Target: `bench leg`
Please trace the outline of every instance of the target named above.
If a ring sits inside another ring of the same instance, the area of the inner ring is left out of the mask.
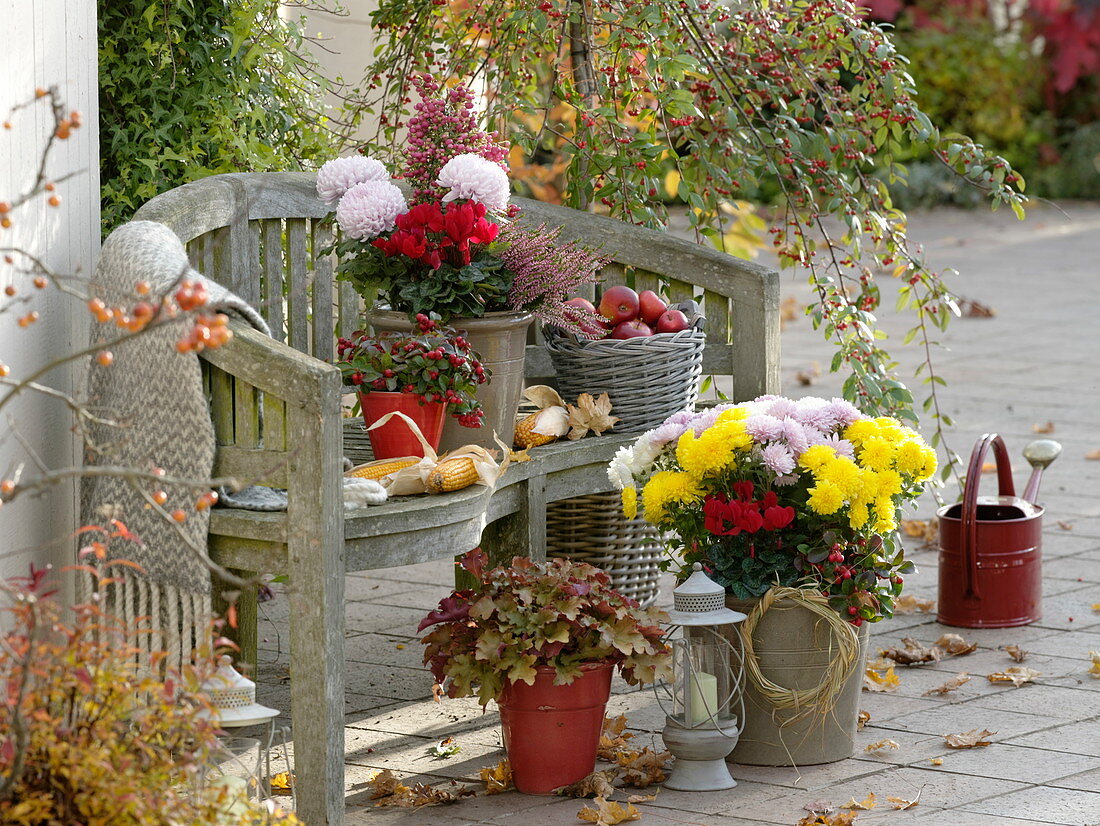
[[[521,509],[486,526],[482,534],[481,547],[489,557],[490,567],[509,564],[514,556],[527,556],[536,561],[546,560],[546,502],[544,478],[536,477],[526,482],[526,495]],[[473,580],[467,572],[459,568],[455,570],[457,588],[473,587]]]

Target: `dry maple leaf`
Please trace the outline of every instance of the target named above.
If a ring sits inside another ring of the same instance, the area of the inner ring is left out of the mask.
[[[939,757],[929,759],[930,764],[934,766],[941,766],[943,763],[943,759]]]
[[[622,777],[625,784],[638,788],[644,788],[664,781],[667,777],[667,765],[672,756],[669,751],[657,752],[647,746],[640,751],[622,751],[617,755],[616,760],[622,769]]]
[[[968,673],[962,672],[953,677],[939,686],[924,692],[922,696],[943,696],[952,691],[957,689],[971,679]]]
[[[873,753],[884,752],[888,750],[895,750],[900,749],[900,744],[891,739],[883,739],[870,744],[864,748],[866,753]]]
[[[992,744],[986,738],[996,734],[996,732],[984,729],[976,729],[962,733],[941,735],[949,748],[956,749],[967,749],[987,746]]]
[[[433,701],[437,703],[442,703],[442,700],[446,693],[444,687],[441,683],[434,683],[432,687],[432,693]]]
[[[631,802],[624,805],[614,801],[609,801],[601,796],[594,799],[595,807],[585,806],[577,815],[578,819],[596,824],[596,826],[613,826],[620,823],[640,820],[641,814]]]
[[[864,691],[877,692],[890,692],[895,691],[900,684],[900,680],[894,672],[893,666],[889,666],[882,674],[869,666],[865,671],[864,683],[862,687]]]
[[[903,798],[889,796],[885,799],[890,802],[895,810],[904,810],[912,808],[918,805],[922,790],[911,800],[907,800]]]
[[[912,665],[938,661],[944,652],[937,646],[928,647],[909,637],[904,637],[902,641],[903,648],[894,647],[880,652],[881,656],[903,665]]]
[[[826,815],[831,814],[837,811],[837,807],[830,801],[825,799],[818,799],[805,804],[802,808],[814,815]]]
[[[1022,663],[1026,658],[1029,652],[1020,648],[1019,645],[1006,645],[1004,649],[1009,656],[1017,663]]]
[[[1066,531],[1072,531],[1074,527],[1073,523],[1065,521],[1057,521],[1057,525],[1061,530]]]
[[[1042,672],[1023,666],[1013,666],[1002,671],[988,674],[987,678],[991,683],[1012,682],[1014,686],[1018,687],[1026,683],[1033,682],[1036,677],[1041,676]]]
[[[850,826],[852,825],[858,813],[854,811],[842,811],[834,814],[812,814],[805,817],[798,822],[797,826]]]
[[[1089,653],[1091,660],[1091,665],[1088,672],[1095,678],[1100,678],[1100,652],[1090,651]]]
[[[602,435],[604,431],[612,429],[620,418],[609,415],[612,407],[609,395],[605,392],[596,399],[591,394],[583,393],[577,398],[577,404],[568,406],[568,423],[571,428],[566,436],[570,440],[577,440],[583,437],[590,431],[598,435]]]
[[[1055,432],[1055,426],[1054,422],[1049,420],[1046,422],[1033,424],[1032,429],[1034,433],[1041,434],[1051,434]]]
[[[639,794],[629,795],[627,799],[627,803],[640,803],[649,802],[655,800],[660,790],[648,795]]]
[[[284,771],[276,774],[272,777],[270,783],[272,794],[291,794],[293,785],[297,781],[292,773],[288,771]]]
[[[857,721],[857,730],[862,730],[867,723],[871,721],[871,714],[867,711],[863,710],[859,710]]]
[[[963,317],[974,318],[991,318],[996,316],[996,310],[988,305],[973,299],[963,298],[958,301],[959,309]]]
[[[853,797],[848,802],[841,805],[840,809],[853,810],[870,810],[874,808],[876,804],[876,795],[872,792],[862,801],[858,801]]]
[[[611,769],[594,771],[580,780],[566,786],[561,787],[555,790],[556,795],[575,798],[594,797],[609,797],[615,794],[616,790],[612,783],[618,775],[618,769]]]
[[[1094,450],[1087,453],[1084,458],[1087,460],[1100,460],[1100,449]]]
[[[935,610],[936,604],[935,600],[920,599],[912,595],[904,595],[895,601],[894,608],[894,614],[912,614],[917,612],[924,613],[929,613]]]
[[[959,656],[971,653],[977,649],[977,644],[967,643],[960,635],[953,633],[949,633],[940,636],[933,645],[951,656]]]
[[[598,759],[615,762],[619,752],[628,748],[627,741],[633,738],[634,734],[626,730],[627,720],[625,713],[613,718],[604,716],[597,754]]]
[[[378,799],[394,795],[399,790],[407,790],[408,788],[401,783],[391,770],[385,769],[376,774],[369,780],[367,785],[370,790],[370,799]]]
[[[803,386],[811,386],[820,377],[821,373],[820,365],[816,362],[812,362],[807,368],[796,373],[796,380]]]
[[[914,538],[922,539],[924,546],[934,545],[936,543],[939,531],[938,520],[915,520],[901,520],[900,525],[905,535]]]
[[[509,451],[509,459],[510,463],[520,463],[529,461],[533,458],[529,453],[529,448],[525,448],[520,450],[513,449]]]
[[[987,462],[982,464],[981,471],[982,474],[986,474],[994,472],[997,470],[997,466],[995,462]]]
[[[485,794],[490,795],[501,793],[513,788],[513,779],[509,761],[505,759],[499,762],[496,767],[485,767],[479,770],[479,777],[486,785]]]

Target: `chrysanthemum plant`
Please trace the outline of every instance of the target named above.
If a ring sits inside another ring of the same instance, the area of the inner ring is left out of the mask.
[[[892,616],[895,598],[902,592],[903,575],[914,570],[897,539],[899,510],[917,498],[936,471],[936,455],[919,434],[890,417],[869,418],[845,400],[809,398],[794,400],[765,395],[751,402],[720,406],[698,413],[679,412],[619,451],[609,468],[610,479],[622,492],[626,515],[636,515],[640,497],[646,520],[668,533],[669,550],[686,572],[697,561],[737,599],[758,598],[774,585],[806,588],[825,595],[835,609],[855,625]]]
[[[641,609],[637,602],[611,590],[609,575],[590,565],[562,559],[537,562],[518,556],[510,564],[487,570],[488,556],[478,547],[461,558],[460,565],[476,579],[476,587],[454,591],[421,621],[418,631],[433,629],[424,636],[424,661],[452,698],[476,695],[483,706],[499,696],[507,681],[534,684],[537,666],[554,666],[556,684],[569,684],[580,674],[583,663],[613,661],[628,684],[650,683],[668,676],[669,656],[660,622],[668,618],[658,609]]]
[[[549,233],[544,226],[531,231],[512,223],[519,210],[510,204],[506,145],[477,127],[470,90],[461,85],[447,90],[428,76],[418,76],[414,84],[422,99],[408,125],[409,151],[400,175],[413,189],[409,201],[378,159],[360,155],[328,161],[318,173],[317,192],[324,202],[336,205],[335,216],[343,237],[332,247],[339,254],[338,277],[349,282],[370,302],[380,291],[392,309],[410,314],[433,314],[446,322],[456,317],[480,317],[492,311],[532,311],[543,321],[582,331],[573,318],[566,318],[561,306],[585,283],[593,283],[604,260],[582,246],[556,243],[557,232]]]

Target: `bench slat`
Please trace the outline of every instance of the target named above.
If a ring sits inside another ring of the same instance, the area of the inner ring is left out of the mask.
[[[327,222],[314,220],[311,224],[312,296],[312,312],[313,356],[325,361],[332,361],[334,348],[333,334],[335,290],[333,286],[333,270],[331,258],[320,254],[319,250],[329,245],[332,239],[331,231]]]
[[[278,219],[259,221],[261,248],[262,280],[262,314],[271,329],[273,335],[277,340],[286,342],[286,334],[284,316],[284,278],[282,222]]]
[[[288,300],[288,335],[287,342],[294,348],[308,354],[310,346],[310,340],[308,320],[309,306],[309,272],[307,268],[307,219],[286,219],[289,285]]]

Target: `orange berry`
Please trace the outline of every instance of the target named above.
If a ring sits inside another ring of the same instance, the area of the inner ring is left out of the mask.
[[[45,191],[50,192],[55,191],[56,187],[53,182],[47,182],[44,187]]]
[[[10,130],[12,129],[12,125],[10,121],[4,121],[2,125],[5,130]]]
[[[104,367],[110,366],[113,362],[113,354],[109,351],[104,350],[99,352],[96,356],[96,360],[98,364]]]
[[[214,491],[208,491],[200,496],[196,503],[196,508],[201,511],[210,507],[218,501],[218,494]]]
[[[136,282],[135,290],[138,295],[144,296],[149,294],[151,290],[151,284],[147,281],[142,281]]]
[[[0,227],[9,228],[13,225],[11,219],[6,216],[0,218]]]
[[[62,122],[55,131],[56,137],[61,140],[65,140],[69,138],[71,134],[70,130],[70,126],[68,122]]]
[[[39,319],[39,314],[37,311],[33,311],[18,319],[18,325],[22,328],[28,327]]]
[[[82,118],[81,113],[77,110],[73,110],[70,114],[69,119],[73,126],[75,128],[80,126],[82,122]]]
[[[171,515],[172,519],[178,523],[183,523],[186,519],[186,513],[181,509],[175,509]]]
[[[17,293],[17,289],[14,285],[10,284],[4,288],[4,294],[10,297],[13,296]]]
[[[182,354],[186,353],[190,351],[191,347],[190,343],[185,339],[181,339],[177,341],[175,347],[178,353]]]
[[[6,364],[0,363],[0,378],[6,378],[10,373],[10,368]]]
[[[48,200],[48,204],[52,207],[56,207],[60,205],[61,201],[60,197],[56,195],[52,195]]]
[[[0,201],[0,214],[6,214],[10,212],[11,206],[9,202],[5,201]]]
[[[35,98],[39,98],[43,97],[47,95],[47,91],[40,87],[35,88]]]
[[[48,285],[48,281],[46,277],[41,275],[36,277],[33,282],[35,287],[39,289],[45,289]]]
[[[156,490],[152,495],[153,501],[158,505],[163,505],[167,502],[168,496],[166,492],[162,490]]]
[[[14,481],[10,479],[4,479],[0,484],[0,495],[9,496],[14,492],[16,486]]]
[[[166,475],[166,471],[160,467],[154,467],[151,472],[154,476],[158,477],[162,477]]]
[[[14,263],[14,259],[13,256],[9,255],[5,255],[3,258],[4,262],[10,265]]]

